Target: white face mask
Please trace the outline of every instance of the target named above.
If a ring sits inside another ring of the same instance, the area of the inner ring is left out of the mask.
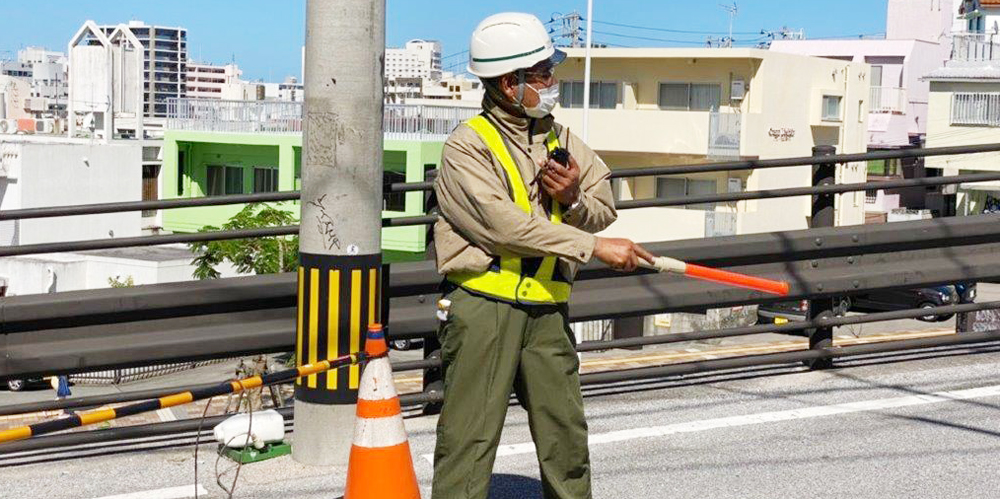
[[[560,94],[559,89],[559,84],[556,83],[539,91],[529,85],[525,85],[536,92],[539,97],[539,103],[532,108],[524,107],[524,111],[529,117],[536,118],[543,118],[549,115],[559,101]]]

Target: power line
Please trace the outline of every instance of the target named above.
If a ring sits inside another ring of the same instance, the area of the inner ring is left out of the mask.
[[[713,35],[728,35],[728,32],[697,31],[660,28],[646,26],[618,23],[603,21],[593,20],[592,23],[642,30],[671,33],[682,34]],[[759,32],[733,32],[734,35],[759,35]]]
[[[594,30],[593,33],[630,39],[678,44],[703,46],[708,44],[708,41],[677,40],[630,35]],[[764,39],[766,37],[761,37],[753,40],[733,40],[733,44],[740,43],[753,43]]]

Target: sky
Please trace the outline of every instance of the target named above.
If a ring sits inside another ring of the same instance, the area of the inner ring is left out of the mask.
[[[17,50],[26,46],[41,46],[62,51],[84,21],[91,19],[101,24],[119,24],[134,19],[151,24],[187,27],[189,59],[215,63],[238,62],[248,80],[280,81],[287,75],[300,77],[304,26],[305,0],[0,0],[0,58],[15,58]],[[685,0],[594,0],[594,41],[611,45],[634,46],[698,46],[709,36],[725,36],[729,28],[729,15],[719,3],[732,0],[699,1]],[[386,0],[386,46],[401,46],[413,38],[436,39],[443,43],[444,65],[459,71],[463,70],[469,36],[479,20],[502,9],[534,13],[545,23],[555,15],[577,11],[586,16],[586,0],[510,0],[500,3],[463,0]],[[878,36],[885,33],[886,0],[737,0],[738,12],[733,24],[736,45],[751,46],[761,39],[760,30],[804,29],[808,38]]]

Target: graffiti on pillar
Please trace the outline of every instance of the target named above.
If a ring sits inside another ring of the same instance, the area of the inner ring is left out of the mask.
[[[973,332],[987,332],[1000,330],[1000,310],[981,310],[974,313],[972,329]]]
[[[333,217],[328,213],[327,208],[324,203],[328,195],[325,194],[315,201],[310,201],[308,204],[317,208],[320,213],[316,217],[318,224],[318,230],[321,235],[326,250],[331,250],[335,247],[340,250],[340,244]]]

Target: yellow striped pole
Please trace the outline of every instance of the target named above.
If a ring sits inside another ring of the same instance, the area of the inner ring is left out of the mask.
[[[26,439],[31,437],[103,422],[119,418],[176,406],[221,395],[240,392],[258,387],[300,379],[307,376],[311,377],[347,366],[355,367],[369,358],[364,352],[357,353],[304,365],[283,371],[226,382],[217,385],[165,396],[155,399],[110,409],[101,409],[79,413],[66,418],[0,431],[0,443]]]

